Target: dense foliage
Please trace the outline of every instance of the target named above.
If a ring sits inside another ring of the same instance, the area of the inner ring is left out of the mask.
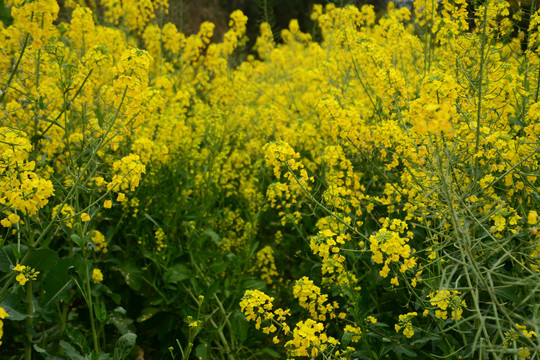
[[[57,20],[60,9],[55,0],[8,0],[13,24],[0,24],[0,334],[0,358],[88,359],[165,358],[229,359],[298,358],[339,359],[538,359],[540,355],[540,234],[539,230],[540,16],[534,6],[511,13],[505,0],[488,0],[471,10],[464,0],[416,0],[413,11],[391,5],[379,19],[371,6],[314,5],[312,15],[320,42],[293,20],[277,42],[269,23],[262,23],[253,49],[246,48],[246,15],[234,10],[222,42],[213,42],[214,24],[205,21],[197,34],[185,36],[173,24],[160,21],[170,6],[166,0],[101,0],[98,14],[72,0],[64,5],[73,11],[67,22]],[[525,31],[514,26],[530,12],[530,23]]]

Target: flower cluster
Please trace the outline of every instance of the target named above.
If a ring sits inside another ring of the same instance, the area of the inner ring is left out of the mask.
[[[275,263],[274,253],[274,249],[270,246],[266,246],[258,251],[256,255],[255,265],[257,269],[261,272],[260,278],[266,281],[269,285],[274,282],[273,278],[279,276]]]
[[[248,321],[255,321],[255,328],[259,330],[265,321],[262,331],[266,333],[273,333],[277,331],[276,324],[280,326],[281,330],[286,334],[290,332],[290,328],[286,322],[287,316],[290,316],[290,310],[284,310],[280,308],[273,310],[273,304],[274,298],[269,296],[258,290],[247,290],[244,294],[240,303],[240,307],[243,313],[245,314]]]
[[[399,323],[395,325],[395,331],[398,332],[403,329],[403,333],[407,338],[411,338],[414,334],[414,330],[412,324],[412,319],[418,315],[417,312],[410,312],[408,313],[399,315]]]
[[[448,290],[444,289],[436,292],[433,292],[428,295],[431,305],[437,307],[435,311],[435,317],[445,320],[448,318],[448,311],[450,311],[450,315],[451,319],[456,320],[461,320],[463,312],[463,308],[467,307],[465,300],[460,298],[460,292],[456,290]]]
[[[16,276],[16,281],[18,281],[20,285],[24,285],[29,281],[36,280],[37,276],[40,272],[32,268],[25,265],[17,264],[13,269],[13,271],[16,271],[20,273]]]
[[[294,356],[314,358],[319,354],[324,352],[328,347],[332,348],[338,345],[339,343],[335,338],[326,335],[323,324],[312,319],[308,319],[308,320],[297,323],[293,331],[293,339],[289,340],[284,346],[288,348],[290,356]]]
[[[394,263],[399,264],[399,272],[404,273],[416,266],[416,260],[410,247],[408,242],[412,235],[409,231],[404,238],[400,235],[407,229],[407,224],[401,220],[395,219],[392,220],[386,219],[381,230],[375,235],[370,236],[370,249],[373,254],[372,258],[375,263],[380,264],[384,264],[379,273],[382,277],[386,278],[390,272],[390,264]],[[397,279],[392,281],[397,283]]]
[[[301,279],[297,280],[293,288],[293,296],[298,299],[300,306],[307,310],[312,318],[321,321],[325,321],[328,316],[331,320],[336,317],[335,310],[339,308],[337,302],[329,302],[327,294],[322,294],[321,289],[317,286],[307,277],[302,277]]]
[[[34,215],[49,202],[49,199],[54,193],[53,185],[51,181],[39,176],[36,167],[36,161],[29,161],[29,157],[31,149],[31,144],[27,137],[26,133],[6,127],[0,127],[0,201],[1,211],[5,212],[6,216],[2,221],[3,226],[8,227],[16,223],[21,219],[17,213],[28,215]]]

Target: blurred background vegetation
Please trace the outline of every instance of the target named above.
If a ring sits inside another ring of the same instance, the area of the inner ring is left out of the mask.
[[[228,26],[228,17],[231,12],[237,9],[242,10],[249,18],[247,34],[251,45],[255,40],[259,32],[259,26],[261,22],[269,22],[278,41],[280,30],[288,27],[289,23],[292,19],[298,19],[300,26],[303,31],[309,32],[314,29],[314,25],[310,18],[311,11],[314,4],[321,4],[334,3],[339,6],[349,5],[350,4],[360,6],[366,4],[374,5],[375,9],[379,13],[386,8],[388,0],[169,0],[169,12],[161,20],[165,22],[172,22],[186,34],[197,33],[202,22],[209,21],[215,24],[215,30],[214,41],[220,41]],[[4,0],[0,0],[0,19],[6,26],[11,24],[11,18],[8,10],[4,4]],[[57,21],[62,21],[71,16],[63,5],[66,0],[57,0],[63,13]],[[99,0],[84,0],[90,8],[99,10],[101,8]],[[401,4],[408,0],[397,0]]]
[[[270,24],[275,35],[279,39],[280,30],[288,27],[289,23],[292,19],[298,19],[301,29],[308,32],[315,27],[310,18],[311,11],[314,4],[321,4],[334,3],[339,6],[350,4],[360,6],[366,4],[373,4],[376,10],[380,11],[386,8],[388,0],[259,0],[170,0],[169,21],[174,23],[187,34],[197,33],[201,22],[210,21],[216,25],[215,40],[219,41],[227,29],[228,15],[233,11],[240,8],[249,18],[247,35],[253,43],[259,32],[259,24],[266,21]]]

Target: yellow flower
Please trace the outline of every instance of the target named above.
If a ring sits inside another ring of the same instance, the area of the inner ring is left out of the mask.
[[[86,222],[90,221],[90,216],[86,213],[82,213],[81,216],[81,221]]]
[[[3,322],[2,320],[9,316],[7,312],[6,312],[4,308],[0,307],[0,346],[2,343],[1,339],[3,335]]]
[[[20,272],[25,271],[23,270],[27,267],[24,265],[17,264],[13,269],[14,271],[18,271]]]
[[[367,316],[366,319],[367,321],[372,323],[373,324],[377,323],[377,319],[375,317],[371,316]]]
[[[536,224],[538,219],[538,215],[537,211],[530,211],[527,217],[527,220],[528,224],[533,225],[535,225]]]
[[[112,201],[110,200],[106,200],[104,203],[104,208],[108,209],[112,207]]]
[[[99,283],[103,281],[103,275],[100,269],[94,268],[92,274],[92,280],[95,284]]]
[[[28,280],[24,274],[21,273],[16,276],[16,281],[17,281],[22,285],[24,286]]]
[[[526,359],[530,356],[530,352],[528,348],[522,347],[521,346],[518,350],[518,355],[520,358],[521,359]]]
[[[11,224],[15,224],[20,221],[20,216],[13,213],[11,213],[10,215],[9,213],[8,219]]]
[[[117,200],[117,201],[121,202],[125,200],[125,194],[123,193],[118,193]]]
[[[94,231],[90,232],[91,238],[96,247],[95,246],[95,251],[106,253],[108,252],[107,247],[107,243],[103,234],[97,230],[92,230]]]

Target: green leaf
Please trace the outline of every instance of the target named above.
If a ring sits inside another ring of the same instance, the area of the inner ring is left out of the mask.
[[[515,305],[521,302],[520,298],[517,295],[519,292],[517,287],[511,287],[509,288],[499,288],[495,289],[495,294],[499,297],[512,301]]]
[[[94,351],[90,352],[89,358],[92,360],[109,360],[110,358],[109,354],[106,353],[102,351],[97,351],[97,353],[94,349]]]
[[[43,110],[45,107],[43,96],[40,96],[38,101],[38,105],[41,110]]]
[[[246,290],[252,290],[257,289],[261,290],[266,288],[266,281],[258,279],[253,278],[249,278],[244,280],[243,284],[243,288]]]
[[[223,271],[227,268],[229,264],[226,262],[222,260],[218,261],[216,261],[212,263],[209,267],[210,270],[216,275],[223,273]]]
[[[204,233],[208,235],[214,242],[217,246],[219,244],[220,240],[220,236],[213,230],[209,228],[208,228],[204,230]]]
[[[206,298],[210,298],[215,294],[222,284],[223,283],[219,280],[216,280],[207,288],[204,295]]]
[[[140,290],[142,286],[142,271],[133,261],[127,261],[119,265],[119,269],[122,274],[123,275],[127,285],[131,288],[136,291]]]
[[[87,358],[82,356],[72,345],[68,343],[61,339],[60,344],[60,345],[69,359],[74,360],[87,360]]]
[[[21,300],[22,297],[15,293],[9,295],[0,305],[7,312],[9,316],[9,321],[21,321],[33,316],[34,315],[26,313],[25,305]]]
[[[98,124],[100,128],[102,128],[104,123],[103,113],[102,115],[101,111],[99,107],[95,110],[95,114],[98,120]]]
[[[137,335],[133,333],[127,333],[119,338],[114,350],[113,357],[114,360],[122,360],[126,358],[129,354],[135,345],[136,341]]]
[[[75,328],[69,325],[66,328],[66,334],[70,340],[71,343],[76,345],[80,351],[84,354],[86,354],[90,352],[90,348],[88,344],[87,338],[82,332]]]
[[[344,347],[347,347],[350,343],[352,339],[355,334],[354,334],[350,332],[345,332],[342,337],[342,338],[341,342]]]
[[[250,253],[249,258],[253,257],[255,253],[259,246],[259,242],[257,241],[255,242],[254,242],[250,250]]]
[[[56,251],[49,249],[40,249],[36,250],[31,250],[27,260],[24,265],[30,266],[40,272],[42,275],[47,273],[58,261],[58,255]]]
[[[153,316],[159,312],[160,312],[160,308],[156,307],[146,307],[148,308],[144,308],[141,312],[141,315],[137,318],[137,322],[143,322],[149,319]]]
[[[227,259],[233,263],[235,267],[239,267],[238,258],[235,254],[232,253],[230,253],[226,255]]]
[[[277,359],[281,358],[281,354],[276,351],[269,348],[264,348],[263,350],[257,353],[258,354],[265,354]]]
[[[86,238],[82,238],[77,234],[72,234],[70,237],[73,242],[78,246],[83,249],[86,244]]]
[[[106,321],[108,316],[104,302],[101,299],[99,302],[94,305],[94,310],[96,317],[97,320],[102,323]]]
[[[230,318],[231,323],[232,331],[236,338],[242,343],[247,339],[249,325],[243,313],[239,311],[235,311]]]
[[[47,274],[42,284],[43,288],[43,294],[42,303],[44,308],[61,300],[67,300],[69,297],[69,291],[73,285],[72,278],[68,275],[68,270],[71,266],[78,267],[82,265],[83,259],[79,256],[69,258],[64,258],[57,262]]]
[[[396,345],[398,346],[394,346],[392,350],[397,354],[399,355],[403,355],[402,354],[407,356],[407,358],[413,358],[417,357],[417,354],[407,345]]]
[[[127,312],[123,307],[119,306],[115,308],[112,313],[113,316],[126,316]]]
[[[62,129],[64,129],[64,128],[61,124],[54,120],[46,118],[47,117],[41,117],[40,120],[46,122],[50,123],[57,126]]]
[[[51,356],[47,351],[36,344],[34,344],[33,347],[35,351],[41,354],[46,358],[50,358]]]
[[[204,343],[198,345],[195,350],[195,354],[197,358],[202,360],[206,360],[210,359],[210,355],[209,348],[208,344]]]
[[[171,283],[175,284],[183,280],[187,279],[191,276],[191,272],[189,268],[188,268],[183,264],[176,264],[170,268],[164,275],[164,279],[167,283]]]
[[[8,244],[1,249],[0,256],[0,271],[6,273],[10,273],[12,270],[12,266],[15,266],[17,261],[16,248],[13,244]],[[21,248],[21,252],[24,252],[28,249],[25,247]]]
[[[126,317],[126,313],[127,313],[125,309],[121,307],[117,307],[111,314],[108,323],[114,325],[119,332],[123,335],[129,333],[130,331],[129,327],[133,324],[133,320]]]
[[[430,341],[439,341],[443,339],[441,337],[433,336],[422,336],[421,338],[410,343],[411,345],[422,344],[423,344]]]

